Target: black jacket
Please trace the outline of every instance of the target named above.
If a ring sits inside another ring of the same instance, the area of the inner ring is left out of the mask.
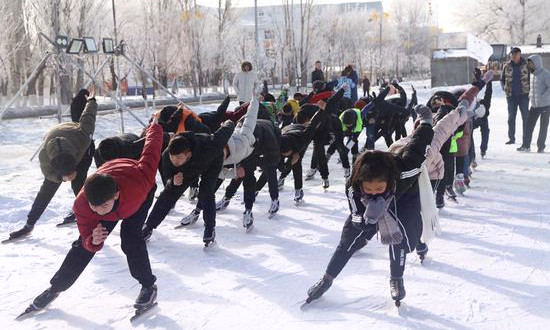
[[[312,83],[319,80],[321,81],[325,81],[324,74],[322,70],[319,70],[315,69],[311,74],[311,81]]]
[[[230,100],[229,96],[227,96],[217,109],[216,111],[209,112],[205,112],[198,115],[201,119],[203,124],[209,128],[211,132],[215,132],[219,129],[221,124],[224,120],[225,114],[227,110]]]
[[[83,89],[79,91],[79,92],[73,99],[71,103],[70,108],[72,122],[79,122],[80,120],[81,115],[87,103],[87,100],[86,95],[89,95],[89,92],[85,89]]]
[[[329,119],[331,114],[337,115],[339,111],[339,104],[344,94],[344,89],[342,88],[327,100],[325,111],[327,116],[327,120],[322,121],[319,127],[315,131],[313,138],[316,144],[317,143],[325,144],[326,145],[330,143],[330,133],[334,131],[333,123]]]
[[[169,112],[174,109],[173,113],[170,117],[166,123],[161,123],[160,119],[159,122],[163,127],[165,132],[177,132],[182,116],[183,109],[172,106],[166,106],[163,110]],[[210,128],[206,125],[197,120],[191,115],[186,117],[185,125],[186,131],[197,133],[211,133]]]
[[[183,173],[184,178],[183,185],[186,188],[203,173],[209,170],[211,166],[218,166],[217,171],[220,172],[223,162],[223,149],[227,143],[233,132],[235,127],[231,121],[227,121],[213,134],[187,132],[178,133],[187,137],[191,142],[191,147],[192,155],[190,160],[180,167],[175,167],[170,160],[169,155],[169,149],[165,150],[162,155],[162,171],[161,175],[165,186],[170,186],[174,175],[180,172]]]
[[[281,155],[280,152],[280,147],[281,131],[271,120],[263,119],[258,119],[254,130],[254,134],[256,141],[254,145],[254,149],[251,155],[241,162],[241,165],[253,167],[258,166],[262,167],[271,166],[275,166],[279,163]]]
[[[145,142],[145,138],[139,138],[136,134],[128,133],[124,133],[119,135],[105,139],[100,143],[95,151],[94,155],[94,159],[97,169],[106,162],[113,159],[124,158],[128,158],[132,159],[137,160],[139,159],[143,150]],[[115,154],[110,155],[107,157],[105,157],[104,152],[102,155],[103,147],[103,141],[109,140],[115,144],[117,148],[111,152],[115,151]]]

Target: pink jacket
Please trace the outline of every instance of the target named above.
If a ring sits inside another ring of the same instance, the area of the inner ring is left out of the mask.
[[[468,112],[464,109],[461,115],[459,107],[450,112],[440,120],[437,123],[434,128],[434,135],[431,143],[426,153],[426,165],[429,172],[430,180],[435,180],[442,179],[444,175],[444,163],[440,151],[443,144],[453,135],[457,128],[463,124],[469,119],[473,112]],[[393,152],[402,148],[409,143],[412,134],[395,142],[390,147],[390,151]]]

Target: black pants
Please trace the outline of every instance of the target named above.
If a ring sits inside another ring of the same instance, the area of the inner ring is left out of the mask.
[[[203,217],[205,228],[205,232],[210,232],[214,229],[216,224],[215,201],[215,193],[218,182],[218,176],[223,164],[223,156],[221,156],[211,162],[209,168],[200,174],[200,178],[198,200],[204,210]],[[170,185],[166,186],[159,196],[146,222],[147,227],[152,228],[156,228],[164,220],[167,215],[187,189],[187,188],[198,180],[197,176],[186,178],[184,172],[184,178],[183,183],[179,186]]]
[[[399,244],[389,246],[390,268],[391,277],[399,277],[403,276],[405,266],[406,254],[412,252],[420,243],[420,239],[422,232],[422,221],[420,213],[420,207],[419,192],[404,194],[397,203],[397,215],[400,220],[400,228],[403,234],[403,241]],[[326,273],[334,278],[337,277],[354,253],[363,248],[372,237],[376,234],[378,230],[376,225],[367,225],[366,229],[362,230],[354,226],[351,222],[351,215],[346,221],[343,228],[340,241],[326,269]]]
[[[324,179],[328,179],[329,172],[327,160],[325,152],[325,143],[316,141],[314,139],[313,144],[313,151],[310,168],[314,169],[318,169],[323,180]]]
[[[146,244],[141,234],[142,227],[153,200],[156,186],[149,193],[146,199],[137,212],[122,221],[120,234],[121,238],[121,247],[126,256],[131,275],[144,287],[148,287],[155,283],[156,278],[152,273]],[[57,292],[64,291],[71,287],[82,273],[95,254],[85,249],[82,245],[82,239],[80,236],[78,240],[72,243],[72,247],[67,255],[60,268],[50,281],[53,290]],[[110,233],[119,221],[101,221],[101,223]]]
[[[33,226],[39,219],[54,196],[62,182],[54,182],[45,178],[27,216],[27,224]],[[83,186],[87,176],[87,173],[92,161],[95,149],[95,146],[92,140],[90,146],[77,166],[76,170],[77,174],[74,180],[71,181],[71,185],[74,195],[76,196]]]
[[[550,107],[546,107],[542,108],[532,108],[529,112],[527,127],[525,134],[523,136],[523,142],[522,146],[529,148],[532,140],[533,132],[539,117],[541,118],[539,133],[537,143],[538,150],[544,150],[548,130],[550,111]]]
[[[282,172],[281,173],[280,179],[285,179],[292,170],[294,182],[294,189],[298,190],[303,188],[303,172],[302,165],[303,153],[301,153],[299,160],[293,165],[292,166],[291,164],[290,171],[287,170]],[[260,180],[259,179],[258,185],[260,184]]]
[[[350,165],[348,155],[349,149],[345,146],[344,141],[344,133],[339,136],[337,135],[335,140],[327,149],[327,154],[334,154],[335,151],[337,151],[341,160],[343,168],[349,169]],[[355,133],[351,135],[351,138],[355,143],[351,149],[352,156],[354,161],[358,153],[358,139],[359,133]]]

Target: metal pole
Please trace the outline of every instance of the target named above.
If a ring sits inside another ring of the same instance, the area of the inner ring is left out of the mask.
[[[29,84],[38,74],[41,68],[52,54],[48,51],[44,56],[39,64],[35,68],[29,77],[25,82],[19,89],[15,95],[10,100],[2,110],[0,113],[0,120],[2,120],[4,114],[13,104],[20,96],[22,92],[26,89]]]
[[[260,69],[259,68],[259,54],[260,50],[259,43],[258,21],[258,15],[257,0],[254,0],[254,4],[255,24],[255,48],[256,46],[255,62],[256,70]]]
[[[119,99],[120,97],[120,85],[119,72],[120,74],[118,57],[116,57],[115,60],[116,69],[115,74],[116,86],[116,92],[115,90],[116,98]],[[115,0],[112,0],[113,26],[114,24],[114,39],[115,45],[118,45],[117,24],[116,23],[116,13]],[[121,132],[124,133],[124,122],[123,113],[122,109],[119,109],[119,106],[117,101],[116,105],[116,109],[121,111],[120,112],[120,116]]]

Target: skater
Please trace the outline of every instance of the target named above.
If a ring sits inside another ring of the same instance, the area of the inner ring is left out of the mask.
[[[517,47],[513,47],[510,54],[511,60],[505,64],[502,70],[500,82],[502,88],[505,92],[508,106],[508,138],[507,145],[515,144],[516,120],[517,111],[519,107],[522,120],[523,134],[527,131],[527,126],[529,113],[530,73],[527,66],[527,62],[521,55],[521,49]]]
[[[168,132],[178,133],[185,132],[206,133],[210,133],[210,128],[202,122],[202,119],[192,110],[188,106],[183,103],[180,103],[175,110],[168,121],[163,125],[164,129]]]
[[[216,133],[210,134],[187,132],[178,133],[171,140],[167,149],[163,153],[161,158],[163,171],[161,176],[165,186],[155,203],[142,231],[143,238],[147,240],[151,237],[153,230],[157,228],[189,186],[200,178],[198,197],[204,211],[203,216],[205,225],[203,241],[207,247],[215,238],[215,191],[216,181],[223,165],[223,150],[234,129],[234,124],[230,121],[226,121]]]
[[[282,158],[280,166],[281,170],[281,174],[278,182],[281,187],[287,175],[292,171],[294,180],[294,186],[295,192],[294,201],[296,205],[303,201],[302,161],[304,155],[308,147],[318,130],[323,129],[324,125],[328,118],[337,111],[339,101],[344,93],[344,89],[340,89],[336,94],[329,98],[327,102],[320,101],[314,116],[310,120],[308,117],[305,121],[286,126],[281,132],[281,154]],[[261,190],[267,180],[263,172],[258,181],[256,189],[257,191]],[[302,108],[313,108],[313,105],[306,105]]]
[[[243,119],[238,122],[234,131],[223,150],[224,155],[223,166],[217,180],[215,190],[219,188],[225,179],[229,178],[237,180],[237,165],[252,154],[256,140],[254,133],[258,115],[259,101],[253,96],[248,110]],[[195,209],[187,216],[180,221],[181,226],[187,226],[197,221],[199,216],[202,211],[202,203],[198,203]],[[223,199],[216,203],[216,210],[221,210],[226,208],[230,204],[230,199]]]
[[[155,179],[162,141],[162,128],[158,123],[158,113],[147,131],[145,146],[139,161],[128,159],[117,159],[106,163],[93,174],[87,178],[83,188],[76,198],[73,208],[76,215],[80,236],[72,245],[60,268],[50,281],[51,287],[35,298],[27,311],[31,312],[45,308],[50,303],[62,292],[70,288],[82,273],[97,252],[102,249],[105,241],[118,222],[122,220],[121,231],[121,247],[126,256],[131,275],[141,284],[141,290],[133,306],[138,310],[152,306],[157,296],[156,278],[152,273],[146,245],[141,235],[141,227],[152,203],[156,187]]]
[[[251,101],[253,92],[257,89],[258,85],[258,81],[257,74],[253,70],[252,64],[248,61],[244,61],[241,65],[241,71],[235,74],[233,81],[233,86],[235,90],[239,104]]]
[[[276,167],[280,160],[280,146],[281,132],[279,128],[275,126],[273,122],[263,119],[258,119],[254,131],[255,142],[253,151],[248,157],[240,162],[236,169],[238,174],[238,178],[233,180],[227,188],[224,197],[224,202],[219,202],[219,204],[226,204],[234,195],[242,182],[243,185],[245,210],[243,214],[243,227],[248,231],[252,229],[254,219],[252,209],[256,195],[256,180],[254,173],[257,167],[261,168],[263,173],[267,176],[267,180],[271,199],[271,205],[268,212],[271,216],[278,212],[279,208],[279,197]]]
[[[414,132],[409,143],[397,154],[379,151],[367,151],[361,154],[354,164],[352,176],[346,184],[346,188],[350,213],[344,225],[340,242],[329,263],[322,279],[308,290],[307,303],[319,298],[327,291],[353,254],[365,246],[379,232],[383,244],[389,245],[390,269],[391,269],[390,290],[392,298],[398,303],[406,296],[403,281],[406,254],[412,252],[418,245],[422,230],[422,223],[417,179],[425,156],[426,147],[430,144],[433,136],[431,110],[423,105],[416,108],[420,123]]]
[[[344,169],[344,175],[346,179],[350,174],[348,152],[351,151],[352,155],[352,163],[355,161],[359,153],[358,142],[359,136],[363,129],[363,123],[361,110],[354,108],[350,108],[341,113],[339,117],[339,124],[341,128],[342,137],[340,139],[336,138],[336,141],[331,144],[327,150],[327,158],[330,160],[331,156],[338,147],[338,142],[340,142],[344,148],[344,152],[339,152],[342,159],[342,165]],[[344,136],[349,140],[344,144],[342,140]]]
[[[39,153],[40,168],[45,178],[27,216],[26,224],[20,229],[10,233],[9,240],[13,240],[28,235],[33,230],[34,226],[45,210],[51,200],[54,196],[62,182],[70,181],[73,192],[76,197],[83,185],[93,158],[94,146],[92,137],[94,133],[97,110],[97,104],[95,98],[92,94],[86,102],[85,108],[77,123],[69,122],[56,125],[45,135],[43,146]],[[69,212],[64,218],[63,223],[74,223],[75,217],[73,212]]]
[[[550,71],[544,68],[542,62],[540,55],[534,54],[528,57],[528,68],[533,75],[533,79],[530,94],[531,108],[529,112],[527,128],[523,137],[523,143],[521,147],[517,149],[518,151],[529,152],[534,129],[539,117],[541,118],[540,127],[537,143],[537,153],[544,153],[545,147],[545,141],[547,136],[550,112]]]
[[[368,95],[370,95],[370,81],[366,75],[362,80],[363,98],[364,98]]]

